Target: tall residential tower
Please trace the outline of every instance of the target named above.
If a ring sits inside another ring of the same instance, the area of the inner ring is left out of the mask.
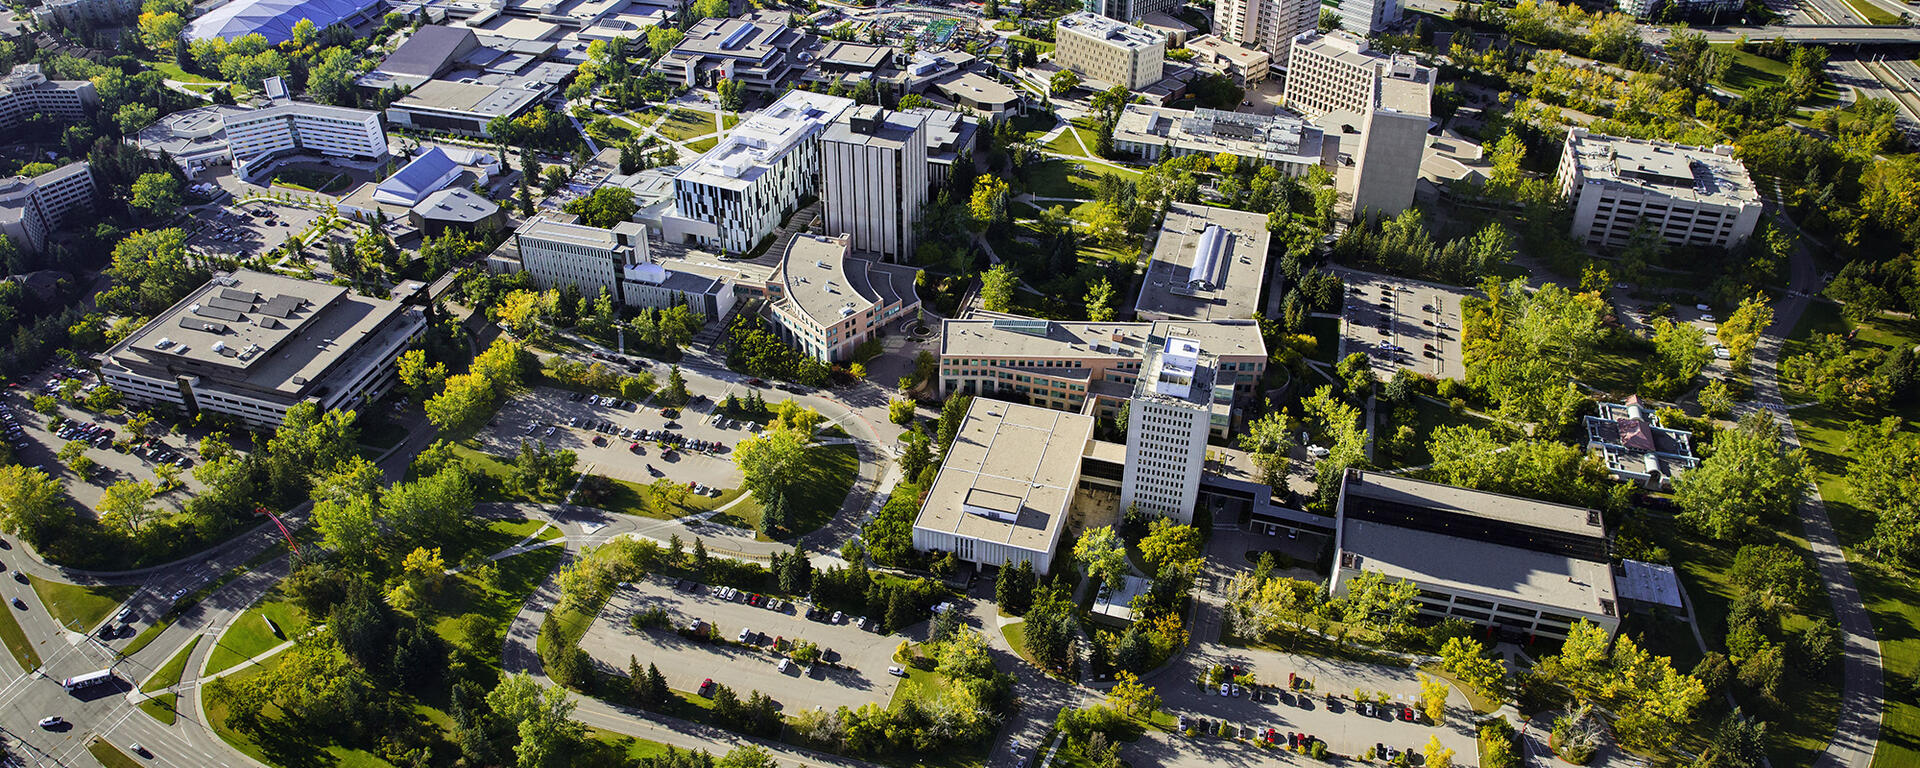
[[[1186,523],[1192,522],[1209,434],[1217,424],[1223,428],[1231,422],[1234,382],[1218,380],[1218,361],[1191,338],[1168,337],[1161,346],[1149,350],[1129,404],[1127,424],[1126,463],[1122,480],[1121,507]]]

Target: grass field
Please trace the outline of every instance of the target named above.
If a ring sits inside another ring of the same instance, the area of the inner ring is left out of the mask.
[[[30,671],[39,667],[41,663],[39,654],[25,634],[10,606],[0,606],[5,608],[4,618],[0,618],[0,643],[4,643],[8,651],[24,671]]]
[[[714,134],[716,130],[713,113],[685,108],[675,108],[672,113],[658,124],[658,134],[665,138],[683,142],[693,138]]]
[[[1901,17],[1868,0],[1847,0],[1848,7],[1872,25],[1896,25],[1901,23]]]
[[[1789,68],[1786,63],[1767,58],[1751,52],[1735,50],[1732,44],[1713,44],[1714,48],[1722,55],[1731,56],[1731,63],[1721,83],[1727,90],[1740,94],[1758,86],[1784,83]],[[1823,83],[1815,93],[1812,103],[1819,104],[1837,101],[1840,95],[1838,89],[1830,83]]]
[[[203,636],[195,636],[192,640],[155,672],[140,689],[143,693],[161,690],[177,684],[183,676],[187,662]]]
[[[1088,156],[1088,148],[1083,148],[1081,139],[1086,137],[1079,133],[1076,125],[1070,124],[1065,126],[1059,135],[1045,145],[1046,149],[1060,154],[1081,157]],[[1087,143],[1092,144],[1089,137]]]
[[[798,471],[793,498],[789,499],[789,506],[794,512],[792,535],[803,535],[819,528],[839,512],[858,474],[858,452],[852,445],[829,445],[808,450]],[[714,518],[715,522],[757,530],[764,512],[758,501],[751,497]]]
[[[717,145],[718,141],[716,137],[711,136],[698,139],[685,143],[685,147],[690,151],[700,153],[704,153],[710,150]]]
[[[88,753],[105,768],[140,768],[142,763],[113,745],[98,737],[92,737],[88,743]]]
[[[178,81],[186,83],[197,83],[212,84],[220,82],[201,75],[187,72],[175,63],[168,61],[153,60],[149,61],[143,60],[142,63],[151,69],[161,74],[165,79]]]
[[[31,583],[41,602],[55,620],[67,628],[80,632],[88,632],[105,619],[135,591],[133,586],[89,587],[52,581],[29,575]]]
[[[1075,162],[1056,158],[1038,164],[1030,171],[1025,190],[1037,196],[1091,200],[1095,198],[1101,175],[1113,173],[1135,182],[1140,176],[1139,172],[1128,169],[1090,163]]]
[[[299,636],[311,626],[311,622],[300,609],[288,602],[277,588],[236,619],[220,637],[207,658],[204,675],[217,674]],[[281,633],[276,635],[268,623],[269,618],[278,627]]]
[[[1857,420],[1877,420],[1885,414],[1858,414],[1841,412],[1817,403],[1794,408],[1790,413],[1802,445],[1807,451],[1815,481],[1835,530],[1845,548],[1860,597],[1871,617],[1879,642],[1887,691],[1880,742],[1873,764],[1878,768],[1920,765],[1920,709],[1906,693],[1920,677],[1920,596],[1914,571],[1865,558],[1857,547],[1872,535],[1873,514],[1861,507],[1845,474],[1849,464],[1848,425]],[[1806,340],[1817,334],[1855,332],[1854,346],[1886,349],[1920,340],[1920,326],[1913,319],[1884,316],[1858,325],[1845,319],[1834,305],[1819,301],[1810,306],[1784,348],[1782,356],[1796,353]],[[1920,416],[1910,407],[1899,415],[1911,422]]]
[[[491,584],[483,584],[472,571],[450,580],[433,606],[433,630],[451,645],[461,646],[479,662],[455,667],[440,684],[419,692],[412,708],[416,717],[446,732],[452,721],[446,713],[452,685],[464,679],[490,689],[500,674],[499,654],[505,629],[529,593],[548,578],[563,552],[557,548],[542,548],[496,562],[499,570]],[[273,765],[332,766],[339,768],[379,768],[391,765],[367,750],[340,745],[335,734],[296,732],[270,714],[265,744],[233,729],[228,722],[229,712],[226,700],[210,696],[205,698],[209,725],[230,744],[251,757]],[[283,656],[276,656],[224,678],[231,685],[242,685],[279,665]],[[652,754],[630,747],[628,754]]]

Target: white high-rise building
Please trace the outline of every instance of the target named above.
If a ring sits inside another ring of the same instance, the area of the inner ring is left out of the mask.
[[[1755,183],[1730,146],[1700,147],[1594,134],[1583,128],[1570,129],[1556,177],[1560,194],[1572,203],[1574,215],[1570,234],[1595,247],[1625,246],[1637,228],[1647,226],[1669,244],[1729,247],[1751,236],[1764,207]]]
[[[1052,56],[1057,65],[1091,79],[1132,89],[1141,89],[1162,79],[1165,54],[1165,39],[1161,34],[1091,13],[1079,12],[1062,17],[1055,22],[1055,49]]]
[[[1276,68],[1287,68],[1292,38],[1316,29],[1322,4],[1317,0],[1219,0],[1215,8],[1214,31],[1220,38],[1239,46],[1267,52],[1272,56],[1271,65]]]
[[[223,116],[222,120],[236,171],[244,175],[251,164],[261,164],[283,154],[297,153],[378,161],[387,157],[387,139],[379,112],[301,102],[283,102],[265,108]]]
[[[1150,15],[1157,13],[1168,13],[1178,8],[1181,4],[1180,0],[1084,0],[1082,10],[1126,23],[1139,21]]]
[[[1400,0],[1340,0],[1331,8],[1340,20],[1339,30],[1365,37],[1381,32],[1399,23],[1402,13]]]
[[[1193,518],[1209,435],[1216,425],[1223,427],[1230,423],[1234,388],[1233,381],[1218,382],[1218,361],[1191,338],[1168,337],[1161,346],[1150,348],[1129,403],[1125,467],[1122,479],[1121,507],[1190,524]]]
[[[924,136],[926,120],[922,115],[884,110],[874,105],[854,108],[828,128],[822,137],[824,206],[827,231],[851,234],[853,250],[878,254],[888,261],[909,261],[917,244],[915,229],[928,194],[927,143]]]
[[[95,187],[87,161],[78,161],[31,178],[19,176],[0,181],[0,233],[11,239],[22,251],[39,252],[46,248],[48,234],[66,224],[80,211],[92,212],[95,193]]]
[[[98,101],[93,83],[87,80],[59,81],[46,79],[39,64],[21,64],[15,66],[8,75],[0,79],[0,128],[15,128],[28,117],[38,114],[56,121],[71,123],[85,121],[93,108],[97,107]]]
[[[771,235],[797,208],[801,198],[819,193],[821,162],[819,140],[826,127],[855,105],[852,99],[794,90],[738,125],[727,137],[675,176],[675,211],[663,216],[664,236],[671,242],[690,242],[735,254],[745,254]]]

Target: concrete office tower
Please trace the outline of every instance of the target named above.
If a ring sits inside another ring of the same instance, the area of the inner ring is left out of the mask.
[[[1339,30],[1365,37],[1381,32],[1398,23],[1401,17],[1401,5],[1399,0],[1340,0],[1333,8],[1340,21]]]
[[[1299,35],[1291,41],[1291,56],[1284,97],[1288,107],[1310,118],[1317,118],[1337,111],[1362,115],[1376,105],[1381,81],[1391,76],[1424,84],[1429,96],[1435,80],[1433,70],[1421,66],[1411,56],[1395,56],[1371,50],[1365,38],[1337,31],[1324,35],[1312,32]]]
[[[1121,509],[1138,508],[1141,512],[1186,523],[1192,522],[1209,433],[1217,423],[1223,426],[1231,422],[1233,382],[1217,383],[1218,361],[1191,338],[1169,337],[1161,346],[1150,348],[1130,399],[1125,470],[1122,478]]]
[[[1214,33],[1232,44],[1267,52],[1272,56],[1272,67],[1283,68],[1289,67],[1290,45],[1295,36],[1316,30],[1321,3],[1317,0],[1219,0],[1215,8]]]
[[[851,234],[853,250],[877,254],[889,262],[909,261],[916,246],[915,229],[928,194],[928,149],[925,134],[927,120],[922,115],[884,110],[876,106],[862,106],[849,111],[825,131],[822,137],[823,199],[827,231]]]
[[[31,178],[19,176],[0,181],[0,233],[11,239],[16,247],[27,252],[45,251],[48,234],[82,214],[93,211],[95,188],[88,162],[78,161]]]
[[[1162,79],[1165,54],[1165,38],[1158,33],[1128,25],[1120,21],[1086,12],[1079,12],[1057,19],[1053,60],[1059,66],[1103,83],[1123,85],[1130,89],[1141,89]]]
[[[1570,129],[1557,174],[1558,190],[1574,207],[1571,235],[1597,247],[1624,247],[1637,227],[1649,226],[1669,244],[1729,247],[1751,236],[1763,209],[1762,200],[1746,168],[1734,156],[1733,146],[1707,148],[1594,134],[1583,128]]]
[[[1409,64],[1404,70],[1397,59],[1395,64],[1380,82],[1377,105],[1366,113],[1355,170],[1354,212],[1358,215],[1395,216],[1412,204],[1426,145],[1430,118],[1431,70],[1420,71]]]

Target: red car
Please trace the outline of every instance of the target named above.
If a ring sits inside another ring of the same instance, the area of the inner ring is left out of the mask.
[[[710,693],[714,686],[714,681],[710,678],[705,678],[698,688],[698,694],[704,696],[710,695]]]
[[[1401,719],[1404,721],[1411,722],[1415,720],[1415,715],[1414,710],[1410,707],[1402,707],[1401,712]]]
[[[758,606],[763,598],[760,594],[751,594],[748,600],[748,604],[752,606]]]

